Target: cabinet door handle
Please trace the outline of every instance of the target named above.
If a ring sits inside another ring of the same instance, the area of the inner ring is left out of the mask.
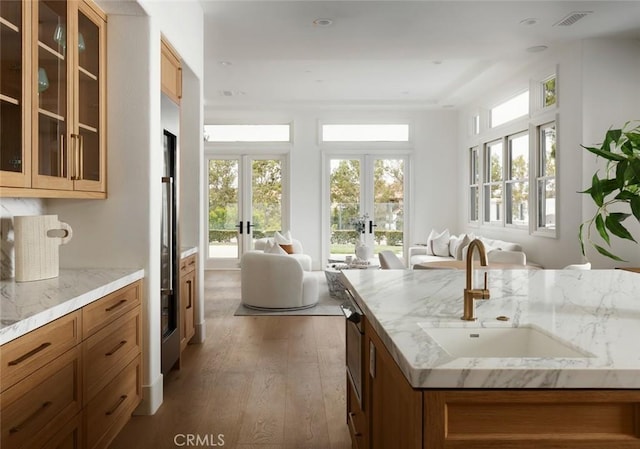
[[[354,436],[358,437],[362,436],[362,433],[357,431],[354,420],[355,414],[354,412],[350,412],[348,413],[349,423],[353,430],[354,434]]]
[[[188,299],[188,304],[186,308],[186,309],[190,309],[192,306],[192,282],[191,280],[187,280],[186,282],[188,286],[188,292],[189,290]]]
[[[125,299],[121,299],[119,302],[105,309],[106,312],[110,312],[120,307],[125,303],[128,301]]]
[[[109,352],[105,353],[105,356],[110,356],[114,354],[125,345],[126,345],[127,341],[126,340],[122,340],[112,349]]]
[[[106,416],[109,416],[116,412],[116,411],[122,403],[126,400],[128,396],[126,395],[122,395],[112,409],[111,409],[106,412],[105,413]]]
[[[43,350],[51,345],[51,343],[50,342],[46,342],[19,357],[9,362],[8,363],[9,366],[14,366],[19,364]]]
[[[60,134],[60,142],[58,156],[58,176],[61,177],[68,177],[68,169],[66,174],[65,175],[64,168],[64,157],[65,159],[64,142],[65,136],[64,134]]]
[[[82,180],[84,179],[84,139],[82,135],[78,134],[76,136],[79,142],[78,155],[78,166],[77,179]]]
[[[35,411],[19,424],[9,429],[9,433],[14,434],[20,431],[27,423],[35,418],[54,403],[51,401],[46,401],[37,409]]]

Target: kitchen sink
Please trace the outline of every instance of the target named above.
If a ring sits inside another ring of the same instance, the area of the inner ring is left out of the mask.
[[[419,323],[420,327],[440,346],[453,357],[476,358],[581,358],[592,357],[593,355],[537,328],[531,326],[511,327],[478,328],[458,327],[434,327],[429,323]]]

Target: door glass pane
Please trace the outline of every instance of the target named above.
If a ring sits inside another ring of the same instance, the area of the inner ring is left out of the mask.
[[[38,148],[39,174],[48,176],[67,177],[67,167],[65,150],[68,150],[68,142],[65,142],[67,109],[67,68],[66,63],[67,39],[66,2],[60,1],[43,1],[39,3],[38,48],[37,89],[39,119]]]
[[[331,159],[330,164],[330,226],[331,230],[330,245],[330,258],[344,259],[345,255],[354,253],[355,244],[359,237],[358,233],[352,226],[352,221],[360,215],[360,195],[361,187],[360,183],[361,165],[359,159]]]
[[[252,160],[252,179],[251,192],[252,202],[251,219],[253,240],[272,236],[274,232],[282,230],[282,164],[280,160]]]
[[[374,255],[383,250],[390,250],[402,257],[403,250],[404,202],[404,159],[377,159],[374,163],[374,215],[373,220],[376,226],[374,230]]]
[[[0,59],[0,170],[15,172],[22,172],[23,167],[21,130],[23,129],[22,122],[23,94],[22,89],[23,66],[22,61],[22,3],[18,1],[3,1],[0,6]]]
[[[239,238],[237,225],[240,219],[238,206],[239,170],[239,160],[224,160],[210,160],[208,174],[209,195],[208,222],[209,258],[239,258]]]

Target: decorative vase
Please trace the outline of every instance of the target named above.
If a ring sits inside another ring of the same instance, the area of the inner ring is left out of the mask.
[[[360,240],[355,247],[355,253],[358,260],[363,261],[368,261],[372,257],[373,253],[373,249],[371,246],[367,245]]]

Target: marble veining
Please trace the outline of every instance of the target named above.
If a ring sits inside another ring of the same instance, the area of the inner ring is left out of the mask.
[[[0,344],[6,343],[35,329],[82,307],[144,277],[144,270],[136,269],[60,269],[59,277],[40,281],[18,283],[12,280],[0,281]]]
[[[491,299],[476,302],[476,322],[461,321],[465,272],[461,270],[351,270],[342,272],[346,285],[350,286],[361,308],[412,386],[419,388],[640,388],[640,351],[637,344],[640,339],[640,275],[622,270],[488,270]],[[561,358],[454,358],[429,337],[418,323],[433,327],[464,327],[533,326],[588,353],[591,357]],[[495,319],[504,314],[511,319],[506,323]]]

